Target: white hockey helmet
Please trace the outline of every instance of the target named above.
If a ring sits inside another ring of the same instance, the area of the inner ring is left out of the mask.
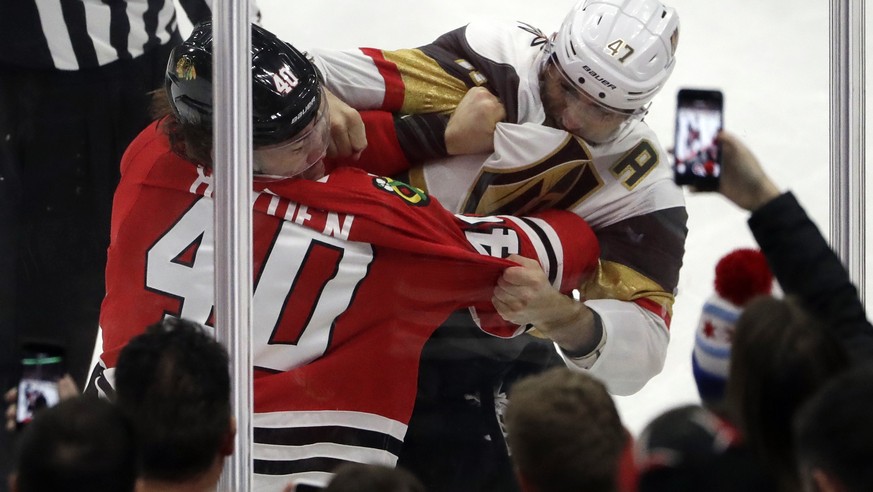
[[[605,106],[623,111],[645,112],[648,105],[666,81],[675,66],[675,51],[678,40],[679,17],[676,11],[657,0],[580,0],[571,11],[549,45],[550,54],[569,80],[578,88]]]

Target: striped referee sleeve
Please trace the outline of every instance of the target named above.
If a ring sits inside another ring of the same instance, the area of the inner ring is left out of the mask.
[[[79,70],[103,66],[115,61],[135,58],[154,48],[169,42],[178,35],[176,8],[172,0],[123,0],[95,2],[85,2],[78,0],[15,0],[20,1],[32,1],[38,14],[41,33],[27,33],[43,37],[50,53],[52,67],[61,70]],[[192,24],[211,18],[211,0],[179,0]]]

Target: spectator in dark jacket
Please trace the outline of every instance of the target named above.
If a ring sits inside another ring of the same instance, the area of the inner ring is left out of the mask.
[[[721,132],[719,139],[723,148],[724,167],[719,191],[737,205],[752,212],[748,223],[776,279],[786,294],[784,299],[765,297],[750,302],[738,321],[733,342],[726,398],[727,415],[744,435],[748,446],[771,472],[780,490],[796,490],[800,486],[792,451],[791,420],[804,402],[830,379],[844,371],[852,364],[873,358],[873,328],[867,318],[857,292],[841,262],[791,193],[782,193],[766,175],[750,150],[732,134]]]

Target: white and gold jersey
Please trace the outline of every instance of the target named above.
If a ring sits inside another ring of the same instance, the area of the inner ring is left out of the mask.
[[[687,230],[683,191],[674,184],[667,156],[654,133],[643,120],[632,121],[612,142],[600,145],[589,144],[563,130],[547,126],[541,101],[538,76],[546,38],[539,30],[522,23],[473,23],[439,37],[434,43],[419,48],[389,51],[372,49],[338,52],[318,50],[312,52],[332,91],[357,108],[416,113],[451,111],[471,86],[485,86],[500,98],[506,108],[507,122],[496,125],[494,153],[443,158],[416,165],[400,178],[436,196],[444,205],[455,212],[493,214],[524,214],[549,208],[569,209],[587,220],[596,233],[602,250],[598,275],[579,289],[586,305],[598,315],[605,331],[604,343],[595,355],[581,360],[565,358],[569,365],[582,367],[601,377],[615,394],[632,394],[661,370],[666,353],[669,326]]]

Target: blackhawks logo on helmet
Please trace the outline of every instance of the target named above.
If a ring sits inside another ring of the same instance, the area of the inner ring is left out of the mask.
[[[405,200],[408,204],[416,206],[425,206],[430,202],[430,198],[425,192],[420,189],[388,177],[373,177],[373,183],[375,187],[384,191],[395,194]]]
[[[194,80],[197,76],[195,67],[193,61],[183,55],[177,62],[175,69],[177,77],[182,80]]]

